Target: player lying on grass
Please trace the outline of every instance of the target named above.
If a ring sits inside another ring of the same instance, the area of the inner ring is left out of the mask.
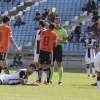
[[[29,65],[30,66],[26,69],[20,69],[18,70],[14,73],[10,75],[4,74],[0,75],[0,85],[14,85],[19,84],[31,86],[38,86],[40,85],[35,83],[29,84],[27,84],[28,78],[31,74],[32,76],[32,74],[35,70],[36,69],[36,65],[34,64],[33,64]]]

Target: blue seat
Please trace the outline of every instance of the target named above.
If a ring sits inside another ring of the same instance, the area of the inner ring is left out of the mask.
[[[13,25],[15,21],[13,21],[12,20],[11,25],[13,32],[13,34],[16,35],[14,38],[18,36],[19,36],[21,37],[17,40],[20,41],[18,40],[23,41],[24,41],[26,42],[22,44],[25,45],[30,41],[33,41],[32,36],[34,36],[36,33],[36,31],[34,31],[34,27],[37,27],[38,26],[38,22],[35,23],[33,20],[33,16],[34,17],[36,12],[34,11],[38,10],[42,13],[43,13],[45,8],[49,8],[52,9],[52,7],[56,7],[56,12],[54,13],[58,14],[59,18],[60,16],[62,20],[62,25],[66,22],[64,21],[69,21],[73,19],[76,16],[78,16],[83,13],[81,10],[84,4],[85,5],[87,2],[87,0],[47,0],[47,2],[39,2],[39,5],[35,6],[36,7],[31,7],[31,8],[28,12],[27,10],[23,16],[22,14],[22,17],[26,24],[22,26],[19,27],[15,27],[14,29]],[[3,9],[0,11],[8,10],[9,8],[9,11],[12,7],[17,5],[17,2],[21,2],[23,1],[23,2],[27,0],[16,0],[18,1],[13,3],[15,4],[12,5],[12,2],[8,3],[9,4],[5,3],[4,2],[3,6],[0,6],[0,9]],[[70,44],[64,45],[63,50],[64,52],[77,52],[77,48],[74,49],[74,51],[73,51],[74,45],[69,43]],[[85,28],[86,27],[82,27],[81,32],[83,37],[84,34]],[[68,34],[70,36],[71,36],[69,31]],[[1,1],[0,4],[1,5],[2,5]]]

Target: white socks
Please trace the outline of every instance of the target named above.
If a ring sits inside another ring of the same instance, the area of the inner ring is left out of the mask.
[[[96,68],[92,67],[92,72],[93,76],[95,73],[95,69]]]
[[[87,74],[90,75],[90,68],[86,68]]]
[[[39,80],[38,71],[37,69],[35,72],[36,76],[36,80]]]
[[[44,81],[47,81],[47,69],[43,69],[44,77]]]

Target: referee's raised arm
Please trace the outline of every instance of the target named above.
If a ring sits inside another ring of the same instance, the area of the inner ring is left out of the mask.
[[[52,14],[52,10],[51,12],[50,10],[44,21],[45,26],[48,28],[49,28],[48,17]]]

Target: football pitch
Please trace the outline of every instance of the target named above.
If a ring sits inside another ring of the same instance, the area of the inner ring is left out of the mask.
[[[92,85],[90,84],[96,82],[96,78],[88,78],[86,73],[85,70],[71,69],[65,69],[63,76],[63,84],[62,86],[58,86],[58,74],[56,71],[54,74],[53,80],[53,84],[51,85],[46,85],[42,84],[41,86],[28,86],[16,85],[12,86],[4,85],[6,86],[2,85],[0,87],[0,100],[100,100],[100,93],[98,91],[97,87],[90,86]],[[33,75],[29,77],[29,83],[33,83],[35,80],[35,74],[33,74]],[[12,68],[10,69],[10,73],[14,73],[13,72],[18,69]]]

